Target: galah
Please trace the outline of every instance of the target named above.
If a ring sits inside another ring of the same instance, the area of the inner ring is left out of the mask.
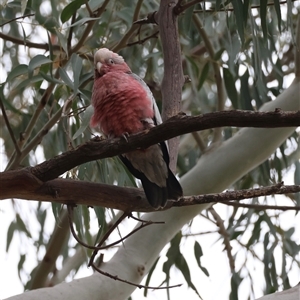
[[[90,122],[91,127],[98,127],[103,134],[108,138],[123,137],[149,129],[161,123],[161,117],[152,93],[146,84],[140,77],[133,73],[124,60],[123,57],[105,48],[101,48],[95,53],[94,60],[95,69],[94,82],[92,97],[92,104],[94,108],[94,113]],[[182,189],[178,181],[172,172],[169,167],[169,156],[167,147],[165,142],[161,142],[144,149],[138,149],[134,151],[120,155],[120,159],[134,176],[141,180],[147,199],[151,206],[157,209],[165,206],[167,199],[178,199],[182,194]]]

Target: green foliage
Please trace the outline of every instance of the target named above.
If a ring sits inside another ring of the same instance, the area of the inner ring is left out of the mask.
[[[167,256],[167,260],[163,265],[163,270],[166,275],[166,278],[164,282],[166,282],[168,286],[169,285],[170,277],[170,270],[172,266],[174,266],[178,269],[180,270],[186,281],[189,287],[193,289],[200,299],[202,299],[199,294],[196,287],[192,282],[189,267],[186,261],[186,260],[180,251],[180,242],[182,237],[181,233],[178,233],[172,240],[170,244],[170,247],[166,255]],[[168,296],[169,299],[169,290],[167,290]]]
[[[138,1],[133,1],[130,6],[124,1],[40,1],[17,1],[7,2],[0,10],[0,24],[3,35],[1,53],[3,58],[0,63],[3,70],[3,80],[0,84],[0,96],[7,113],[13,134],[25,156],[19,156],[1,113],[0,118],[1,126],[0,137],[4,142],[4,154],[8,160],[7,169],[35,165],[39,162],[53,157],[90,139],[93,134],[88,124],[93,110],[90,105],[93,75],[93,54],[99,46],[114,49],[121,53],[133,71],[144,78],[150,87],[159,105],[161,101],[160,87],[164,68],[161,42],[159,38],[149,38],[157,29],[156,24],[145,24],[129,35]],[[227,1],[216,0],[190,7],[179,17],[179,36],[182,52],[184,74],[190,77],[191,83],[183,86],[183,106],[186,113],[193,115],[224,109],[256,110],[280,94],[287,85],[286,80],[293,72],[293,54],[294,24],[299,8],[296,2],[288,1],[285,7],[277,0],[272,5],[266,1],[237,0]],[[268,213],[250,209],[234,208],[227,211],[225,226],[235,255],[241,249],[263,266],[265,293],[271,293],[280,288],[290,288],[289,269],[293,264],[299,266],[299,240],[296,240],[294,228],[283,226],[278,212]],[[299,130],[285,142],[268,160],[236,182],[233,188],[242,189],[275,183],[281,180],[286,172],[291,172],[296,184],[300,184]],[[80,165],[62,176],[69,178],[125,186],[137,186],[136,181],[116,157]],[[36,235],[29,231],[21,213],[17,211],[7,230],[6,251],[10,251],[12,240],[19,236],[32,240],[37,252],[47,245],[48,237],[45,233],[45,222],[50,213],[58,220],[62,209],[61,205],[52,202],[52,211],[43,209],[40,204],[34,208],[33,216],[40,226]],[[89,208],[80,206],[75,209],[75,226],[80,239],[92,245],[103,236],[114,214],[102,207]],[[184,234],[178,233],[170,243],[162,269],[166,276],[164,283],[169,284],[173,270],[179,270],[189,287],[199,296],[201,289],[191,276],[190,265],[182,252]],[[215,130],[207,130],[199,133],[205,149],[195,146],[194,140],[182,138],[178,162],[178,173],[182,175],[190,171],[214,139]],[[253,284],[252,272],[245,257],[244,266],[232,272],[230,299],[238,299],[241,292],[239,288],[247,274]],[[199,242],[195,240],[192,249],[197,266],[205,276],[209,276],[211,262],[207,261]],[[142,18],[159,9],[159,1],[143,1],[137,15]],[[28,276],[28,282],[23,282],[25,287],[29,286],[29,277],[35,272],[25,268],[26,256],[20,251],[18,262],[18,274],[25,272]],[[219,98],[215,68],[219,69],[222,79],[221,85],[228,94],[223,103]],[[67,246],[61,248],[61,256],[65,262],[71,256],[74,241],[72,238]],[[223,128],[222,135],[224,140],[230,139],[239,129],[234,128]],[[155,272],[161,271],[157,265],[162,256],[156,260],[146,280],[147,285]],[[248,204],[266,204],[274,200],[253,198]],[[290,202],[300,204],[300,194],[290,195]],[[280,251],[282,264],[276,263],[274,251]],[[23,19],[14,19],[22,14],[34,14]],[[72,278],[79,271],[79,265],[73,268]],[[201,20],[202,26],[200,31],[195,16]],[[263,249],[262,257],[258,255],[258,245]],[[95,218],[97,225],[93,229],[91,223]],[[217,238],[226,239],[221,234]],[[212,54],[206,49],[212,48]],[[45,130],[45,124],[50,126]]]

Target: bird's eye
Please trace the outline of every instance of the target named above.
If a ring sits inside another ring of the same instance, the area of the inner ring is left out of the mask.
[[[111,59],[108,59],[108,63],[110,64],[114,64],[115,63],[113,59],[109,58]]]

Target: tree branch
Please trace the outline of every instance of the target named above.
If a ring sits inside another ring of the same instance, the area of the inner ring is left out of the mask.
[[[61,211],[59,222],[54,224],[55,228],[47,244],[46,252],[43,258],[38,265],[36,270],[32,276],[31,284],[30,286],[30,290],[45,287],[46,285],[49,273],[54,270],[56,262],[58,257],[61,253],[63,248],[68,240],[69,235],[68,220],[68,216],[65,210]]]
[[[279,109],[274,112],[233,111],[225,111],[205,114],[193,117],[179,114],[171,118],[162,124],[151,129],[128,137],[128,142],[122,138],[103,140],[97,138],[83,144],[73,150],[68,151],[36,166],[31,168],[31,172],[39,179],[43,181],[47,181],[56,178],[65,172],[79,165],[91,161],[111,157],[134,150],[138,148],[146,148],[152,145],[177,136],[195,131],[224,126],[247,127],[263,127],[267,128],[288,127],[300,126],[300,111],[296,112],[284,112]]]
[[[279,210],[286,211],[291,210],[300,211],[300,206],[288,206],[272,205],[254,204],[249,204],[237,202],[229,201],[231,202],[225,202],[221,203],[230,206],[247,208],[256,210],[266,210],[270,209],[275,210]]]
[[[185,80],[183,75],[181,53],[181,46],[179,40],[178,21],[178,17],[173,11],[177,1],[165,0],[160,2],[160,7],[155,17],[158,21],[159,26],[159,30],[164,60],[164,74],[161,86],[162,100],[163,98],[162,107],[162,119],[164,121],[177,114],[178,114],[181,109],[182,89]],[[169,141],[168,141],[170,157],[170,161],[169,165],[171,170],[176,170],[178,152],[179,138],[175,138]]]
[[[36,178],[27,168],[17,170],[4,172],[0,173],[1,190],[0,199],[17,198],[21,199],[60,203],[68,205],[77,205],[100,206],[121,210],[125,212],[137,211],[138,212],[150,212],[154,210],[149,204],[142,189],[125,187],[67,179],[55,179],[44,183]],[[234,200],[238,201],[245,199],[262,196],[277,194],[287,194],[300,192],[300,185],[284,186],[282,182],[280,184],[262,188],[227,192],[218,194],[211,194],[183,197],[177,202],[170,201],[166,208],[186,206],[209,203],[223,203]],[[297,207],[291,206],[291,209],[300,209]]]
[[[93,269],[97,271],[99,273],[103,275],[118,281],[120,281],[130,285],[132,285],[139,288],[151,289],[155,290],[164,289],[168,289],[182,286],[182,284],[178,284],[170,286],[161,287],[161,286],[156,287],[152,287],[139,284],[134,283],[127,280],[122,279],[117,276],[119,275],[113,275],[107,272],[103,271],[95,266],[96,265],[92,264]],[[142,273],[142,270],[141,271]]]
[[[7,21],[1,24],[0,23],[0,27],[2,27],[7,24],[11,23],[20,19],[23,19],[27,17],[33,16],[36,14],[32,13],[31,14],[27,14],[22,16],[16,17],[12,19],[10,19]]]
[[[15,147],[16,152],[19,154],[21,152],[16,139],[14,135],[13,131],[10,125],[6,112],[4,105],[2,101],[2,98],[0,98],[0,106],[3,117],[7,128],[13,142]]]
[[[40,49],[47,51],[49,50],[49,45],[46,43],[42,44],[40,43],[36,43],[28,41],[23,41],[25,40],[21,39],[5,34],[0,31],[0,38],[1,38],[6,41],[10,41],[15,44],[22,45],[27,46],[25,47]],[[61,47],[58,45],[53,45],[53,50],[61,50]]]
[[[222,236],[223,240],[224,247],[226,251],[228,259],[231,272],[234,273],[235,271],[235,262],[234,258],[232,254],[232,247],[230,243],[230,237],[225,227],[223,219],[220,216],[215,210],[212,206],[211,208],[210,206],[209,211],[213,217],[216,222],[216,226],[219,228],[218,233]]]
[[[232,200],[238,201],[251,198],[271,195],[278,194],[283,194],[296,193],[300,192],[300,185],[288,185],[284,186],[282,182],[277,184],[265,187],[262,187],[254,189],[250,189],[234,191],[227,191],[223,193],[211,194],[202,195],[185,197],[180,198],[179,202],[174,202],[172,206],[186,206],[199,204],[216,203],[224,203],[222,202],[228,203],[228,201],[234,201]],[[290,206],[290,210],[299,210],[300,208],[299,206]]]

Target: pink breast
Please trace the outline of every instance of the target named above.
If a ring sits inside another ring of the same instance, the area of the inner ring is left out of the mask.
[[[120,136],[127,133],[130,134],[139,132],[144,130],[144,124],[142,123],[142,119],[153,118],[154,114],[152,102],[143,86],[136,80],[129,75],[124,73],[118,74],[108,73],[101,77],[95,82],[94,86],[92,102],[94,106],[94,114],[91,121],[91,126],[96,127],[98,125],[103,133],[108,136]]]

